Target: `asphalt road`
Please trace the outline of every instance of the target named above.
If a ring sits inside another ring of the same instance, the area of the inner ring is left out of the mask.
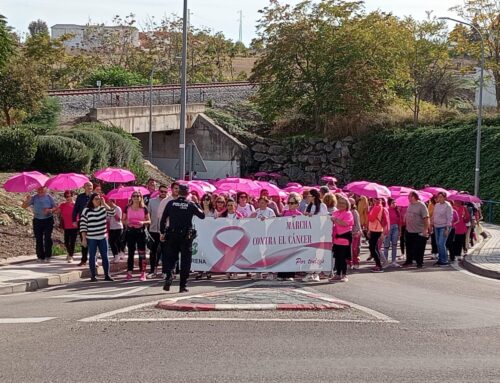
[[[313,313],[280,312],[268,313],[250,312],[182,315],[177,313],[164,320],[167,314],[155,312],[151,305],[166,296],[159,282],[119,282],[91,284],[84,282],[24,294],[0,296],[0,318],[54,318],[38,323],[0,323],[0,382],[148,382],[161,381],[190,382],[366,382],[500,382],[500,282],[478,277],[453,269],[427,267],[422,270],[410,269],[376,274],[361,272],[351,275],[348,283],[308,283],[308,288],[369,308],[390,317],[393,321],[359,322],[355,320],[335,321],[335,317],[321,312]],[[192,282],[190,294],[246,285],[249,281],[216,281]],[[105,313],[149,302],[146,306],[107,316],[103,321],[80,321]],[[305,317],[309,320],[288,321]],[[190,317],[198,320],[181,320]]]

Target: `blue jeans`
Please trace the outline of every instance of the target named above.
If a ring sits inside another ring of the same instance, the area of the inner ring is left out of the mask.
[[[445,230],[449,229],[446,227],[435,227],[434,230],[436,238],[437,245],[439,257],[438,260],[439,263],[444,264],[448,263],[448,256],[446,246],[447,235],[445,235]]]
[[[390,226],[390,230],[387,236],[385,237],[384,242],[384,254],[386,259],[388,259],[388,255],[389,247],[393,248],[392,249],[392,263],[396,262],[397,254],[397,245],[399,237],[399,228],[398,224],[391,224]]]
[[[89,262],[89,266],[92,278],[95,278],[96,274],[96,253],[98,248],[101,255],[105,276],[109,276],[109,262],[107,253],[108,251],[108,247],[107,238],[97,240],[97,239],[87,239],[88,248]]]

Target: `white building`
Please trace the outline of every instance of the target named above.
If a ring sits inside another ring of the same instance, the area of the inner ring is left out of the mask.
[[[71,34],[73,37],[65,41],[64,44],[67,48],[80,49],[88,49],[105,45],[110,36],[117,36],[121,39],[126,39],[134,46],[139,46],[139,32],[136,27],[122,26],[86,25],[66,24],[57,24],[51,27],[51,34],[52,38],[58,38],[66,34]]]

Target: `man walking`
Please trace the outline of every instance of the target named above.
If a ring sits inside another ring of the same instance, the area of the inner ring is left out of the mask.
[[[193,241],[196,236],[196,232],[193,228],[192,223],[192,218],[195,215],[201,219],[205,219],[205,214],[198,205],[186,199],[190,188],[186,185],[179,185],[179,198],[168,203],[160,221],[161,241],[165,241],[167,235],[168,237],[165,261],[166,276],[165,281],[164,290],[169,291],[173,280],[172,273],[178,258],[178,253],[181,252],[180,288],[179,292],[187,292],[187,282],[191,266],[192,252],[192,245]],[[169,219],[168,228],[166,225],[167,219]]]
[[[404,266],[410,266],[415,259],[418,268],[422,268],[425,249],[429,234],[429,225],[430,227],[429,214],[427,208],[424,203],[420,201],[420,197],[417,192],[413,191],[408,196],[410,203],[405,216],[406,228],[406,236],[407,258],[403,265]]]
[[[442,266],[448,265],[448,256],[446,246],[446,242],[452,225],[453,209],[450,203],[446,201],[446,196],[444,192],[440,192],[437,196],[437,203],[435,204],[431,222],[434,229],[437,245],[439,257],[435,265]]]
[[[147,207],[149,211],[151,222],[149,229],[150,234],[154,241],[150,249],[150,273],[147,278],[154,278],[159,259],[159,256],[161,252],[160,247],[160,219],[163,211],[159,212],[159,207],[162,201],[167,198],[168,188],[164,185],[159,186],[159,194],[157,197],[150,199]]]
[[[86,182],[84,185],[84,192],[77,196],[73,210],[72,217],[73,223],[75,227],[78,226],[81,242],[83,239],[80,229],[80,219],[82,212],[87,206],[90,200],[91,195],[93,191],[93,184],[90,182]],[[82,266],[86,265],[88,256],[88,248],[83,246],[82,247],[81,252],[82,254],[81,261],[78,266]]]

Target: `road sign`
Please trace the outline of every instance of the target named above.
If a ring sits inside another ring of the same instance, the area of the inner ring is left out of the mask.
[[[207,172],[208,170],[206,165],[194,141],[186,145],[186,172]],[[179,160],[175,167],[176,170],[179,169]]]

